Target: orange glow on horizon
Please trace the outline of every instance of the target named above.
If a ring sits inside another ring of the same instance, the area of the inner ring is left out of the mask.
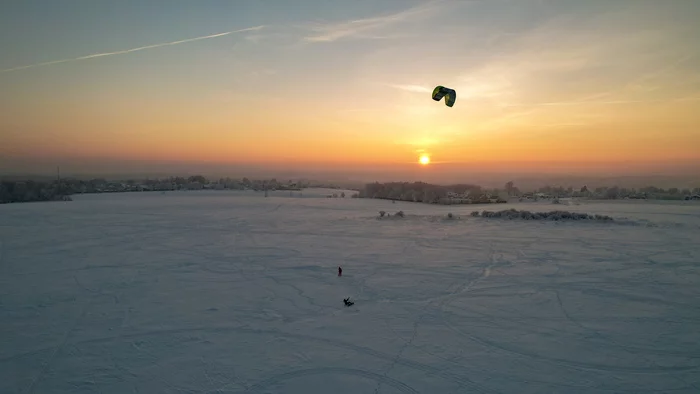
[[[79,24],[65,24],[63,32],[45,43],[27,39],[20,28],[0,72],[0,103],[0,167],[22,172],[39,161],[138,162],[218,163],[222,165],[279,166],[283,168],[401,168],[421,174],[439,174],[446,171],[523,170],[545,172],[568,166],[583,171],[605,168],[652,168],[662,162],[685,164],[700,161],[700,74],[697,67],[700,49],[692,39],[700,30],[689,18],[684,25],[671,16],[689,16],[696,6],[628,1],[623,12],[614,7],[579,5],[567,10],[556,8],[563,16],[535,20],[526,2],[508,5],[517,24],[530,27],[507,39],[497,38],[488,45],[471,45],[486,37],[503,37],[497,23],[477,23],[501,7],[490,2],[470,4],[468,13],[461,2],[430,2],[432,6],[393,7],[395,14],[368,6],[363,23],[341,9],[328,8],[330,23],[321,30],[302,13],[288,13],[286,23],[255,30],[255,35],[234,33],[181,45],[167,44],[189,35],[175,22],[165,31],[122,42],[129,34],[130,23],[121,24],[126,35],[97,36],[89,43],[58,39],[67,34],[84,34]],[[432,88],[442,84],[456,90],[458,98],[453,108],[431,99]],[[580,19],[575,27],[566,21],[578,12],[593,12],[600,17]],[[437,49],[432,32],[437,21],[446,29]],[[192,26],[190,37],[205,37],[212,28]],[[46,44],[57,61],[39,56]],[[273,12],[256,2],[257,13]],[[218,50],[216,45],[232,45],[236,50]],[[367,39],[371,36],[393,37],[389,40]],[[463,18],[441,18],[463,12]],[[516,21],[521,9],[523,23]]]

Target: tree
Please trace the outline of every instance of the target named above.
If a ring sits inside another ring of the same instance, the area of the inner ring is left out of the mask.
[[[394,200],[396,199],[400,199],[402,194],[400,189],[394,186],[390,191],[387,197],[390,199]]]
[[[620,194],[619,188],[617,186],[613,186],[605,191],[605,196],[610,199],[617,199]]]
[[[207,179],[204,176],[200,175],[193,175],[195,176],[191,176],[188,178],[188,182],[193,183],[198,182],[196,183],[205,184],[207,183]]]
[[[510,196],[511,196],[513,192],[514,184],[514,182],[512,181],[510,181],[505,184],[505,189],[509,197]]]
[[[7,203],[12,202],[12,194],[10,190],[9,189],[9,182],[3,182],[1,183],[0,184],[0,203]]]

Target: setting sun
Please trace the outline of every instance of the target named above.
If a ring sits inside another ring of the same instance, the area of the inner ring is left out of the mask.
[[[419,163],[423,165],[426,165],[430,163],[430,157],[427,155],[421,155],[419,159]]]

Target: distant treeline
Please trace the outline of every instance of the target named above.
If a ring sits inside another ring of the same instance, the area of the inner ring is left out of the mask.
[[[650,186],[642,188],[600,187],[590,190],[585,185],[581,187],[544,186],[532,191],[521,192],[512,181],[505,184],[503,188],[487,189],[475,184],[438,185],[421,182],[407,182],[369,183],[359,190],[359,197],[443,204],[486,203],[504,202],[510,197],[518,197],[522,199],[560,198],[623,199],[700,200],[700,187],[689,189],[670,188],[666,189]],[[275,179],[223,178],[216,180],[210,180],[200,174],[187,177],[170,177],[158,179],[111,181],[99,178],[88,180],[73,179],[69,178],[49,181],[25,180],[4,180],[0,182],[0,203],[69,200],[72,194],[89,193],[216,189],[251,190],[296,190],[309,187],[318,187],[339,188],[335,186],[311,181],[279,181]]]
[[[0,203],[28,202],[41,201],[70,201],[70,197],[71,191],[60,185],[56,182],[39,182],[38,181],[4,181],[0,182]]]
[[[700,187],[692,189],[686,188],[682,189],[674,188],[665,189],[652,186],[637,189],[614,186],[608,187],[600,187],[590,190],[585,185],[579,188],[556,186],[545,186],[532,191],[522,192],[511,182],[506,183],[503,188],[486,189],[478,185],[470,184],[444,185],[438,185],[421,182],[394,182],[382,183],[377,182],[367,184],[358,197],[430,203],[449,204],[494,203],[505,202],[508,198],[515,197],[522,199],[548,199],[571,198],[602,199],[643,199],[666,200],[700,200]]]
[[[617,199],[642,199],[665,200],[687,200],[700,198],[700,187],[692,189],[688,188],[681,189],[676,187],[665,189],[652,186],[637,188],[628,188],[615,186],[605,187],[599,187],[589,190],[586,185],[575,191],[571,186],[567,188],[546,186],[538,189],[537,193],[556,198],[580,197],[592,199],[614,200]]]
[[[274,179],[250,179],[246,177],[238,179],[228,178],[220,178],[216,180],[210,180],[200,174],[187,177],[182,176],[140,180],[131,179],[116,181],[111,181],[101,178],[87,180],[70,178],[45,180],[21,179],[14,177],[10,180],[6,179],[0,182],[0,203],[7,203],[41,201],[66,201],[71,200],[69,196],[74,194],[95,193],[191,190],[211,189],[219,190],[298,190],[309,187],[324,187],[337,189],[340,187],[311,181],[297,181],[289,180],[284,182]]]
[[[456,200],[464,200],[463,203],[482,203],[503,202],[493,190],[487,190],[478,185],[468,184],[444,185],[438,185],[421,182],[394,182],[384,183],[374,182],[366,185],[364,189],[360,191],[359,198],[368,198],[387,199],[405,201],[429,203],[435,204],[440,203],[451,203]]]

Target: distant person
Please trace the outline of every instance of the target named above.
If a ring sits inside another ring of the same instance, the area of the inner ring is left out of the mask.
[[[354,305],[354,302],[352,301],[350,301],[350,297],[343,299],[343,301],[346,307],[348,307]]]
[[[339,265],[338,270],[338,276],[342,276],[342,269]]]

